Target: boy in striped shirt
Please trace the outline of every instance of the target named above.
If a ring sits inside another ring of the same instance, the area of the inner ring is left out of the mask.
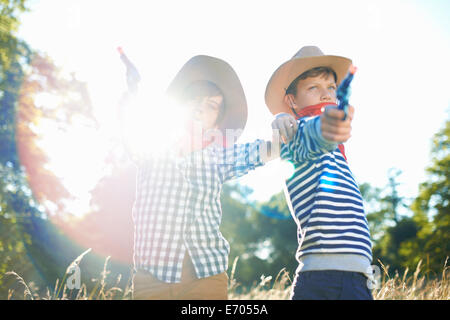
[[[363,199],[347,163],[343,143],[349,139],[351,131],[351,123],[354,109],[350,105],[348,117],[344,120],[344,112],[336,108],[336,90],[351,64],[351,60],[344,57],[325,55],[317,47],[309,46],[301,49],[293,58],[282,65],[274,72],[267,86],[265,96],[266,104],[275,117],[271,127],[279,130],[284,142],[281,147],[281,158],[292,163],[295,168],[295,174],[286,180],[286,196],[291,213],[298,226],[298,249],[296,257],[299,263],[294,281],[291,298],[295,300],[300,299],[373,299],[366,275],[370,273],[372,259],[370,234],[363,206]]]

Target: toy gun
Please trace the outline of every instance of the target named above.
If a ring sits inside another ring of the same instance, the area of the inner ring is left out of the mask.
[[[348,102],[350,95],[350,85],[353,79],[355,73],[357,69],[355,66],[351,65],[349,68],[349,72],[348,73],[339,86],[337,90],[337,98],[339,102],[338,109],[343,110],[345,114],[343,120],[345,120],[347,116],[348,112]]]
[[[122,60],[126,67],[126,71],[127,81],[128,88],[131,93],[136,93],[138,88],[138,84],[141,79],[141,78],[137,69],[134,65],[125,54],[122,48],[118,46],[117,50],[119,51],[121,60]]]

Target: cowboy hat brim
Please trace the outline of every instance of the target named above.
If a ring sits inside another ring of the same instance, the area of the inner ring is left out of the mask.
[[[341,56],[325,55],[318,56],[302,57],[292,59],[281,65],[273,74],[266,87],[265,96],[265,101],[267,106],[273,115],[283,112],[291,113],[289,106],[284,102],[284,98],[287,89],[291,83],[293,81],[304,72],[317,67],[329,67],[335,71],[337,78],[336,84],[339,85],[346,75],[352,62],[350,59]]]
[[[225,113],[223,118],[218,128],[224,132],[227,129],[239,129],[243,130],[246,124],[248,111],[246,99],[244,91],[240,81],[236,73],[228,63],[220,59],[214,57],[203,55],[199,55],[193,57],[182,67],[169,86],[167,90],[167,94],[181,102],[184,91],[191,83],[201,80],[206,80],[212,82],[218,86],[224,95],[225,107]],[[234,136],[240,135],[240,131]]]

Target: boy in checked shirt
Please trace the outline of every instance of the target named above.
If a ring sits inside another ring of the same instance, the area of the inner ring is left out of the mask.
[[[251,143],[235,144],[232,138],[237,138],[245,126],[247,115],[247,107],[243,88],[234,70],[223,60],[207,56],[195,56],[184,65],[168,88],[167,93],[186,109],[187,115],[185,137],[163,150],[151,150],[144,155],[132,152],[132,146],[125,144],[138,168],[135,203],[133,209],[133,219],[135,228],[134,241],[134,262],[133,299],[218,299],[227,299],[228,279],[226,271],[228,266],[229,244],[219,230],[222,215],[220,199],[221,188],[225,182],[243,175],[279,155],[274,149],[269,157],[266,152],[272,143],[259,140]],[[182,112],[174,110],[172,117],[182,117]],[[160,131],[161,136],[147,138],[165,140]],[[122,106],[122,121],[126,111]],[[155,104],[154,108],[164,108]]]

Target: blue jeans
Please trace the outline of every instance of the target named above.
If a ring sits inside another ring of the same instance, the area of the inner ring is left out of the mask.
[[[371,292],[367,285],[367,278],[364,274],[356,272],[331,270],[318,270],[316,271],[307,271],[298,273],[294,279],[293,288],[291,296],[291,300],[374,300]]]

